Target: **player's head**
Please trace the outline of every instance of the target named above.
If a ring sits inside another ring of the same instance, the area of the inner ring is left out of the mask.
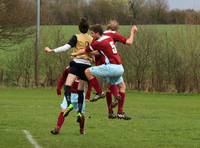
[[[101,25],[99,24],[94,24],[96,25],[92,25],[90,28],[92,37],[94,38],[98,38],[103,35],[103,29]]]
[[[117,31],[119,27],[119,25],[117,21],[115,20],[110,20],[108,24],[107,23],[107,28],[108,30]]]
[[[83,33],[87,33],[89,29],[89,24],[87,18],[84,18],[84,17],[80,19],[79,28],[80,32]]]

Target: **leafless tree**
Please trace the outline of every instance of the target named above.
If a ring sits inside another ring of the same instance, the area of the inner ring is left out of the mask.
[[[31,6],[28,0],[27,2],[24,0],[0,0],[0,45],[0,49],[3,50],[9,50],[8,47],[12,45],[20,43],[23,40],[33,33],[31,29],[29,28],[27,28],[32,22],[34,11],[30,11],[34,9],[32,9],[32,4]]]

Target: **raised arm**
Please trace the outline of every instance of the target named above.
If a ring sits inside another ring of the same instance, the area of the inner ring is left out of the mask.
[[[55,52],[56,53],[64,52],[70,49],[71,48],[75,47],[77,42],[77,38],[74,34],[71,39],[70,39],[68,43],[63,46],[53,49],[49,48],[50,47],[45,47],[44,51],[47,53]]]
[[[64,52],[70,49],[71,47],[72,46],[68,44],[64,44],[66,45],[53,49],[49,48],[50,47],[45,47],[44,51],[45,49],[45,52],[49,53],[54,52],[56,53],[63,52]]]
[[[128,39],[126,40],[126,44],[131,45],[133,42],[137,32],[137,26],[135,25],[133,25],[131,29],[130,35]]]

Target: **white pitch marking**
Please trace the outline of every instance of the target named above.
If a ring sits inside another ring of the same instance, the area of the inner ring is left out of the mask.
[[[32,136],[29,131],[25,130],[22,130],[23,132],[26,136],[26,137],[30,143],[34,145],[35,148],[42,148]]]

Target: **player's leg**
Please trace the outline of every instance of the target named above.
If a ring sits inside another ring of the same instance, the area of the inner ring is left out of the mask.
[[[70,111],[71,110],[73,109],[73,105],[71,103],[71,87],[73,83],[77,77],[76,75],[69,73],[66,80],[64,88],[64,95],[66,99],[68,107],[67,105],[67,107]]]
[[[118,84],[121,97],[121,99],[118,104],[118,110],[117,117],[120,119],[129,120],[132,118],[128,116],[128,114],[127,116],[123,110],[125,100],[126,96],[125,91],[126,93],[126,86],[124,82],[124,80],[122,83]]]
[[[106,94],[106,98],[108,113],[108,117],[109,119],[113,119],[117,117],[116,116],[113,111],[112,104],[112,94],[108,88]],[[110,87],[109,83],[107,87],[109,88]]]
[[[79,81],[78,90],[78,105],[77,118],[77,122],[81,122],[80,121],[82,114],[81,115],[82,111],[82,110],[84,99],[84,81],[82,80]]]
[[[118,103],[121,98],[118,87],[116,84],[113,84],[111,83],[109,88],[111,93],[114,97],[114,103],[113,101],[111,106],[114,107],[112,108],[116,107]],[[112,79],[111,77],[110,79]]]
[[[76,62],[76,67],[77,69],[76,74],[80,79],[78,87],[78,103],[77,118],[77,122],[79,122],[80,123],[82,118],[82,114],[81,112],[83,107],[84,97],[84,87],[85,83],[87,80],[87,78],[85,74],[85,70],[90,67],[91,67],[91,66],[87,64],[77,63]]]
[[[110,79],[110,78],[114,77],[118,78],[123,74],[124,70],[122,65],[112,64],[102,64],[104,65],[96,66],[92,67],[88,69],[88,75],[90,75],[98,77],[104,80],[106,77],[106,79]],[[115,100],[119,100],[120,98],[119,92],[117,86],[113,85],[111,85],[110,89],[111,91],[111,92],[115,98]],[[111,84],[113,83],[109,83]]]
[[[79,118],[79,123],[78,121],[80,129],[80,134],[84,134],[85,132],[84,133],[85,127],[84,129],[85,123],[85,118],[84,114],[85,112],[85,108],[86,104],[85,103],[85,98],[83,101],[82,110],[81,110]],[[74,107],[74,109],[78,112],[79,111],[78,98],[78,96],[76,102],[73,103]]]
[[[79,124],[80,128],[80,134],[85,134],[84,125],[85,127],[85,117],[83,113],[82,112],[82,116],[81,116]]]
[[[67,107],[67,102],[65,98],[66,97],[64,97],[62,102],[60,106],[61,106],[61,110],[58,116],[57,121],[56,127],[52,130],[51,129],[51,133],[55,135],[59,134],[61,128],[64,122],[66,116],[64,115]]]
[[[88,81],[87,86],[87,87],[85,99],[88,101],[90,100],[92,89],[92,87]]]
[[[92,102],[104,97],[105,97],[105,95],[101,88],[99,83],[97,79],[93,74],[91,71],[92,70],[90,69],[94,67],[90,67],[89,69],[88,67],[85,71],[85,74],[89,82],[89,85],[94,88],[96,92],[96,96],[92,99],[90,101]]]
[[[111,105],[112,108],[116,107],[121,99],[121,96],[119,91],[118,84],[122,83],[123,81],[123,80],[122,76],[118,77],[108,77],[110,78],[106,81],[110,84],[110,91],[113,95],[114,96],[114,100]]]
[[[73,105],[71,103],[71,99],[70,101],[71,95],[71,87],[74,82],[77,78],[79,71],[77,63],[76,63],[73,61],[71,61],[70,64],[70,71],[67,77],[64,88],[65,92],[64,90],[64,94],[68,104],[68,108],[71,110],[73,109]]]
[[[85,116],[84,116],[86,105],[85,100],[84,100],[81,113],[82,113],[82,116],[79,123],[80,129],[80,134],[85,134]]]
[[[114,97],[115,97],[114,100],[114,104],[113,102],[112,107],[115,107],[120,99],[121,99],[121,97],[119,93],[119,90],[117,84],[121,83],[123,80],[122,75],[124,71],[124,69],[122,65],[113,64],[109,64],[108,67],[110,70],[110,77],[109,75],[110,83],[110,90]]]
[[[63,124],[65,119],[64,114],[64,110],[61,110],[58,116],[57,121],[56,127],[52,130],[50,132],[55,135],[59,134],[61,128]]]

